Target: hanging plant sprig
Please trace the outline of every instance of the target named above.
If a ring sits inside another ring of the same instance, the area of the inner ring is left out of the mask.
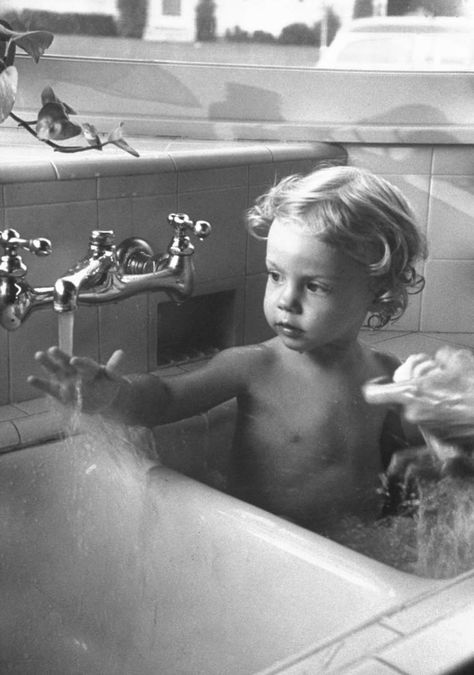
[[[12,30],[10,24],[0,19],[0,124],[11,114],[16,97],[18,82],[18,73],[14,63],[17,45],[32,57],[37,64],[40,57],[51,44],[54,38],[52,33],[45,31],[16,32]]]
[[[73,153],[91,150],[102,150],[107,144],[113,144],[137,158],[140,154],[126,142],[123,136],[122,123],[107,136],[106,140],[102,141],[99,134],[93,125],[86,123],[78,124],[70,119],[70,115],[77,115],[73,108],[58,98],[50,86],[44,88],[41,95],[41,107],[35,120],[31,121],[24,120],[13,112],[18,83],[18,73],[14,63],[17,44],[37,62],[55,38],[49,31],[39,31],[19,32],[13,31],[7,22],[0,20],[0,124],[10,116],[19,125],[39,140],[53,147],[56,152]],[[69,139],[81,135],[86,139],[86,145],[61,145],[55,142]]]

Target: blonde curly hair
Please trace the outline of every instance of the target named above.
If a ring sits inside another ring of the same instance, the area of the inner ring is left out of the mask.
[[[408,304],[408,295],[420,292],[424,286],[424,278],[415,269],[416,261],[426,257],[425,240],[418,228],[413,211],[401,191],[386,180],[366,170],[347,166],[332,166],[319,169],[305,176],[295,175],[284,178],[258,199],[247,215],[248,228],[259,239],[266,239],[270,227],[274,219],[289,220],[308,228],[326,243],[342,249],[347,255],[366,266],[369,276],[376,278],[374,302],[367,323],[370,328],[380,328],[402,316]]]

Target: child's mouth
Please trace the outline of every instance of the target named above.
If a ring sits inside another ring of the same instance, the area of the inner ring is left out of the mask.
[[[277,322],[276,326],[280,333],[288,337],[297,337],[303,334],[303,330],[291,324],[284,322]]]

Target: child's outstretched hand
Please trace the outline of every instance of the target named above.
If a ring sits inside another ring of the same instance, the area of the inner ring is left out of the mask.
[[[118,373],[118,366],[123,357],[123,350],[116,350],[104,366],[87,357],[70,356],[57,347],[51,347],[46,352],[40,351],[35,354],[35,359],[42,367],[45,372],[45,378],[34,376],[27,377],[29,384],[52,396],[66,406],[78,406],[83,412],[90,413],[99,412],[108,407],[117,395],[122,381]]]

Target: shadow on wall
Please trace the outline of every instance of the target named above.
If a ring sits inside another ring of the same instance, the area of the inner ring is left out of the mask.
[[[416,105],[406,105],[388,109],[385,113],[371,117],[359,119],[354,125],[354,133],[359,142],[366,142],[362,133],[357,134],[357,127],[382,127],[387,126],[392,127],[395,119],[400,127],[397,131],[398,141],[405,144],[419,144],[425,131],[429,134],[430,144],[455,144],[459,141],[452,135],[439,129],[435,133],[433,128],[448,126],[451,122],[440,110],[431,106],[414,104]]]
[[[273,91],[258,87],[231,82],[226,85],[226,99],[209,105],[208,116],[209,120],[220,121],[234,121],[246,120],[246,122],[234,125],[232,136],[235,140],[246,136],[238,130],[248,129],[249,124],[260,129],[259,137],[269,140],[280,140],[280,136],[274,127],[275,122],[286,122],[281,112],[282,102],[281,96]]]

